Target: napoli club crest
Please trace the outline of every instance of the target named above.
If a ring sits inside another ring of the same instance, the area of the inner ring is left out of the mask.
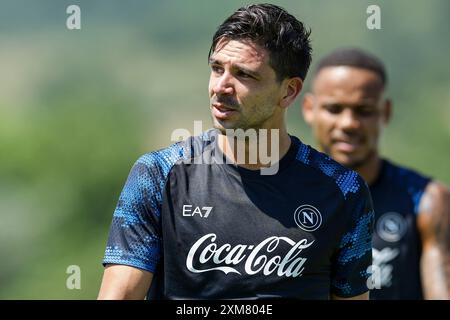
[[[311,205],[302,205],[295,210],[294,216],[294,220],[297,225],[303,230],[309,232],[315,231],[319,228],[322,223],[322,217],[318,209]]]
[[[398,213],[394,212],[387,212],[381,216],[378,220],[376,227],[376,231],[379,236],[384,240],[388,242],[396,242],[400,240],[403,236],[405,234],[406,230],[407,223],[404,217]]]

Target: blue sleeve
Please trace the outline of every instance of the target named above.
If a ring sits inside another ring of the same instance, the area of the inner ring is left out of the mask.
[[[359,188],[357,192],[348,194],[346,206],[347,210],[344,214],[349,220],[347,228],[344,232],[339,244],[337,252],[333,259],[331,272],[332,276],[331,289],[331,293],[340,297],[353,297],[364,293],[368,291],[367,281],[369,277],[368,269],[372,262],[372,236],[374,220],[374,212],[370,193],[366,184],[362,179],[358,177],[359,183]]]
[[[150,272],[155,272],[161,253],[161,236],[160,215],[162,196],[162,191],[164,184],[162,180],[165,176],[159,174],[157,169],[149,167],[143,156],[133,166],[123,189],[114,212],[107,244],[103,261],[103,265],[110,264],[121,264],[143,269]]]

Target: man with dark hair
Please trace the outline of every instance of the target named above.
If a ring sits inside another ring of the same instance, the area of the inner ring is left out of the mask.
[[[391,115],[392,102],[383,96],[387,82],[387,77],[384,65],[378,58],[360,49],[346,48],[334,51],[319,62],[312,82],[312,92],[305,95],[303,103],[303,114],[305,119],[311,126],[320,149],[342,164],[358,172],[369,185],[375,209],[375,226],[373,236],[373,257],[372,278],[373,290],[369,293],[372,299],[448,299],[450,290],[450,194],[448,188],[440,183],[407,168],[396,165],[379,155],[378,142],[383,126],[388,123]]]
[[[357,174],[311,148],[287,133],[284,115],[301,90],[311,59],[309,35],[302,23],[280,7],[265,4],[245,6],[234,13],[218,28],[208,57],[211,70],[209,85],[210,107],[215,128],[164,149],[146,154],[135,163],[119,199],[114,215],[104,259],[105,271],[99,295],[99,299],[154,298],[181,299],[250,299],[282,297],[309,299],[347,298],[368,299],[367,270],[371,263],[371,246],[373,211],[367,186]],[[249,159],[254,149],[269,151],[269,163],[260,151],[253,162]],[[246,133],[255,133],[256,139]],[[238,150],[236,144],[244,145]]]

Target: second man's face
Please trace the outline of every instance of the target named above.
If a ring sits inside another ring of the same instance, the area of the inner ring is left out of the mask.
[[[327,67],[320,70],[313,82],[313,92],[304,97],[303,112],[305,119],[312,127],[314,136],[319,145],[320,149],[345,166],[355,169],[364,164],[378,154],[378,140],[383,124],[388,121],[390,112],[390,104],[382,99],[383,87],[380,79],[375,72],[365,69],[342,66]]]
[[[220,40],[210,58],[211,73],[209,83],[210,105],[214,126],[224,134],[226,129],[245,129],[253,128],[257,129],[264,128],[270,129],[276,127],[282,116],[281,112],[277,106],[281,93],[281,86],[276,80],[276,73],[269,64],[269,55],[268,51],[248,41]]]

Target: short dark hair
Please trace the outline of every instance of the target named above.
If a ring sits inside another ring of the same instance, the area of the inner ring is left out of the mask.
[[[231,40],[250,40],[269,51],[269,63],[276,73],[279,82],[286,78],[295,77],[299,77],[304,81],[311,62],[311,49],[309,37],[311,31],[306,30],[302,22],[298,20],[281,7],[270,4],[258,4],[241,7],[222,23],[214,35],[208,58],[210,58],[218,42],[224,38]]]
[[[340,48],[335,50],[320,60],[315,70],[314,75],[317,75],[322,68],[337,66],[347,66],[365,69],[375,72],[380,78],[382,82],[383,88],[387,83],[387,74],[383,62],[378,58],[374,55],[368,52],[358,48]]]

